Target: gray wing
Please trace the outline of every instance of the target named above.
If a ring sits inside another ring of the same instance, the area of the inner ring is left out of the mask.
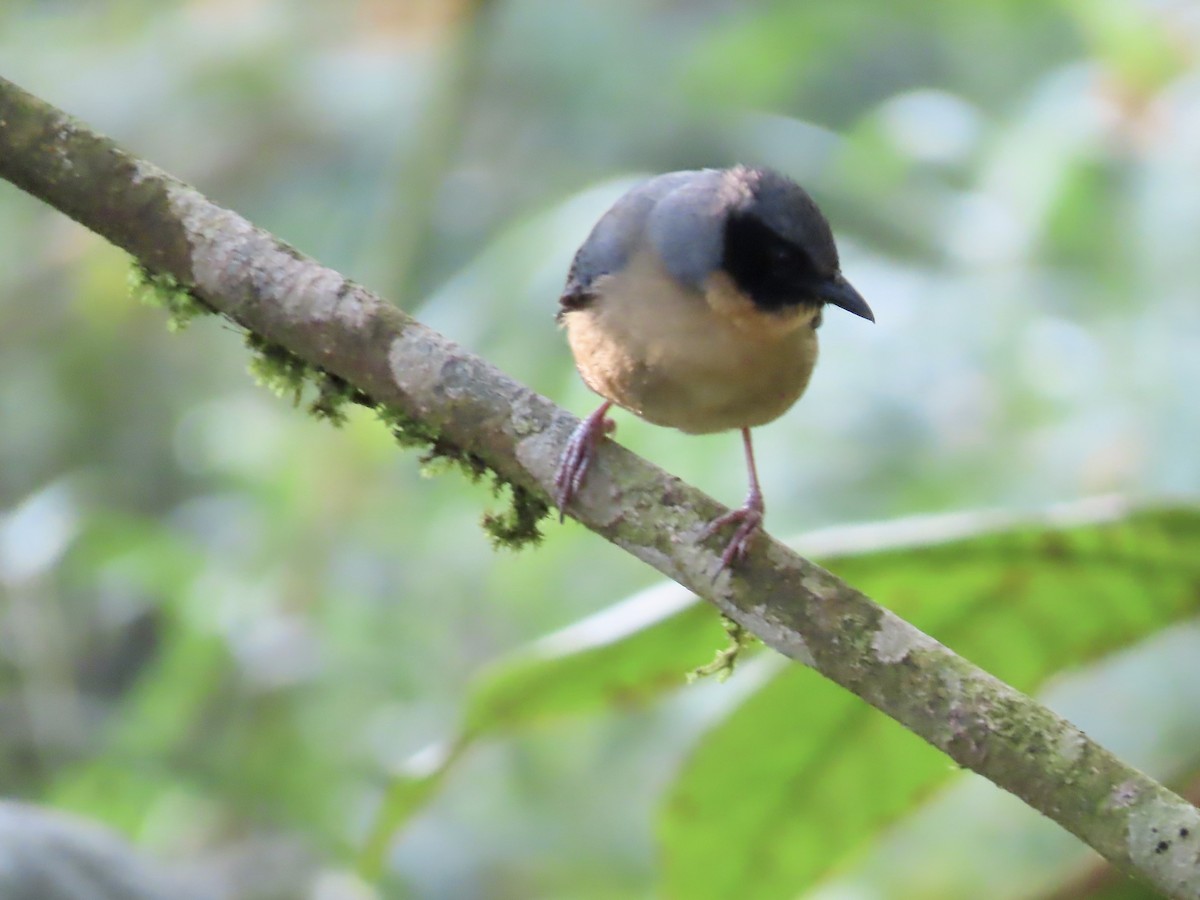
[[[591,286],[599,277],[621,270],[626,264],[646,232],[648,222],[659,201],[686,185],[698,176],[708,175],[707,171],[679,171],[656,176],[628,191],[602,216],[577,252],[569,271],[566,285],[560,299],[559,317],[565,312],[586,307],[595,299]]]

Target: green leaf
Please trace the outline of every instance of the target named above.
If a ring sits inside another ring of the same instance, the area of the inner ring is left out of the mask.
[[[664,851],[665,896],[682,898],[795,896],[799,889],[912,805],[922,790],[936,785],[953,771],[953,764],[907,730],[809,669],[790,665],[708,734],[680,774],[663,808],[660,832]]]
[[[706,735],[672,787],[660,818],[666,896],[690,898],[791,898],[814,883],[952,774],[949,760],[852,695],[800,667],[788,667]],[[1031,525],[916,548],[871,553],[829,561],[832,570],[957,651],[1021,690],[1032,691],[1058,670],[1085,663],[1194,613],[1200,605],[1200,512],[1189,508],[1139,511],[1119,521],[1054,530]]]
[[[665,692],[683,686],[688,671],[711,657],[714,648],[728,643],[719,615],[676,584],[664,584],[642,593],[541,640],[480,676],[468,697],[460,735],[444,749],[434,748],[392,778],[359,857],[359,873],[372,880],[381,872],[386,849],[396,833],[430,801],[450,769],[472,742],[563,717],[643,704]]]
[[[713,648],[729,641],[715,612],[675,585],[665,585],[651,592],[643,593],[536,643],[527,651],[499,665],[478,682],[468,702],[464,731],[472,737],[504,732],[570,714],[578,714],[642,704],[667,690],[684,686],[687,671],[711,656]]]
[[[467,744],[465,739],[449,747],[433,746],[409,761],[402,771],[395,773],[389,783],[367,838],[358,854],[356,869],[362,877],[374,883],[383,877],[387,860],[387,852],[394,836],[410,819],[425,806],[436,793]]]

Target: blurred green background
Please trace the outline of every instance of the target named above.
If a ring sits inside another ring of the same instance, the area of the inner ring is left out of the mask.
[[[0,72],[308,253],[371,288],[580,415],[596,403],[576,376],[552,315],[571,255],[599,214],[636,179],[657,171],[738,163],[773,165],[805,184],[833,222],[847,275],[874,307],[879,324],[827,315],[815,381],[796,410],[755,434],[772,533],[992,506],[1022,511],[1100,494],[1195,495],[1200,424],[1194,397],[1200,362],[1200,4],[1183,0],[846,0],[837,4],[716,0],[126,0],[7,0],[0,8]],[[682,686],[682,674],[721,645],[720,627],[707,618],[701,652],[638,701],[611,694],[584,715],[545,718],[473,747],[389,844],[382,878],[352,873],[392,775],[456,732],[473,685],[516,648],[659,582],[655,573],[575,525],[547,525],[543,546],[517,555],[493,552],[476,520],[498,502],[454,473],[429,478],[366,412],[334,430],[253,385],[237,330],[212,319],[168,335],[161,312],[130,301],[126,256],[9,185],[0,186],[0,792],[97,818],[234,897],[596,898],[702,895],[665,872],[680,852],[665,801],[706,729],[779,673],[764,655],[726,685]],[[985,784],[962,784],[898,826],[876,822],[827,856],[821,888],[791,875],[725,896],[920,897],[1088,896],[1086,855]],[[1149,770],[1184,783],[1199,764],[1193,609],[1182,605],[1118,634],[1057,648],[1025,688],[1150,633],[1153,642],[1057,688],[1065,708]],[[619,415],[619,440],[730,504],[742,499],[746,479],[737,436],[686,437]],[[1043,624],[1017,610],[988,659],[996,673]],[[940,563],[918,561],[914,591],[965,601],[967,588],[939,586]],[[1059,584],[1051,595],[1086,602],[1099,574],[1081,589]],[[1172,566],[1200,557],[1173,531]],[[879,814],[890,823],[917,806],[912,798]],[[793,785],[760,785],[803,807]],[[965,829],[987,806],[991,829]],[[804,688],[791,725],[805,727]],[[1152,588],[1133,578],[1122,599]]]

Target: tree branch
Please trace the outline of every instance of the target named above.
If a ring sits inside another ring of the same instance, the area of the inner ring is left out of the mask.
[[[889,715],[964,766],[983,775],[1067,828],[1120,868],[1141,875],[1169,897],[1200,897],[1200,811],[1111,754],[1062,718],[979,669],[829,573],[771,539],[761,539],[745,562],[715,578],[715,551],[698,540],[705,524],[723,510],[714,500],[616,445],[606,441],[570,514],[579,522],[698,594],[774,649],[821,672]],[[215,310],[412,421],[443,444],[485,464],[513,484],[548,499],[560,451],[577,419],[336,272],[322,266],[141,159],[0,78],[0,175],[128,251],[149,270],[168,274]]]

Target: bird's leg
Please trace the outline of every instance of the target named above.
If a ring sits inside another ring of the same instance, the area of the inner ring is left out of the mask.
[[[720,516],[709,523],[701,534],[701,540],[706,539],[727,525],[736,523],[737,527],[721,556],[721,563],[718,573],[745,556],[752,538],[762,530],[765,507],[758,479],[749,428],[743,428],[742,433],[750,484],[750,490],[743,505]]]
[[[613,401],[605,401],[600,407],[580,422],[572,434],[561,456],[555,479],[555,501],[560,511],[560,523],[565,515],[565,508],[578,491],[587,472],[595,446],[601,438],[615,430],[616,422],[605,417]]]

